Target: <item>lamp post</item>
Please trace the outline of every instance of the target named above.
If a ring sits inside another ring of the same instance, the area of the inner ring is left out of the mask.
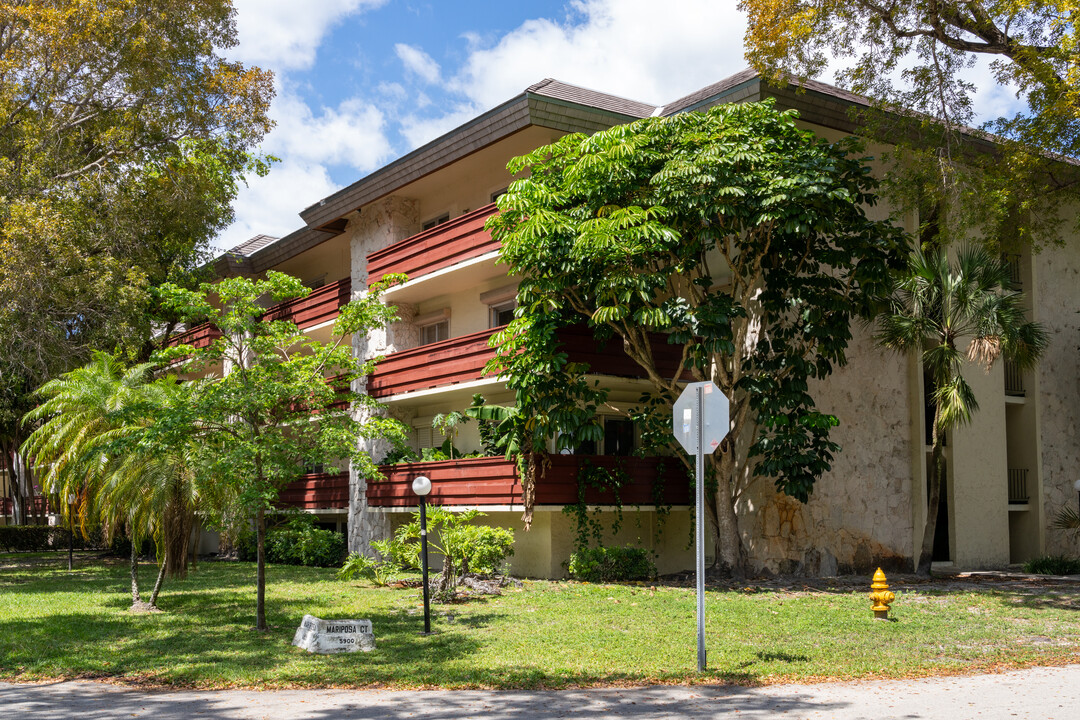
[[[424,635],[431,634],[430,621],[430,607],[428,571],[428,561],[426,515],[425,498],[430,493],[432,486],[430,480],[424,476],[418,476],[413,480],[412,487],[413,492],[419,497],[419,508],[421,528],[421,551],[424,615]]]
[[[69,523],[69,547],[68,568],[69,572],[73,570],[73,509],[77,497],[71,492],[67,496]]]

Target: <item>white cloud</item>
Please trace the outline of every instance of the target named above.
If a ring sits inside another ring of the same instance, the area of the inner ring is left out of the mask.
[[[474,48],[450,85],[481,107],[489,108],[514,96],[533,83],[547,77],[646,102],[662,104],[735,73],[747,65],[743,57],[744,18],[733,3],[710,0],[668,0],[659,7],[656,0],[577,0],[571,4],[572,13],[563,23],[547,19],[529,20],[500,39],[493,47],[478,47],[475,36],[466,39]]]
[[[320,0],[306,3],[293,0],[235,0],[239,46],[228,54],[239,60],[281,72],[292,69],[309,69],[314,62],[316,53],[324,35],[335,23],[356,12],[375,8],[385,4],[386,0]]]
[[[441,70],[439,64],[429,55],[420,48],[398,42],[395,46],[395,53],[405,67],[406,71],[416,75],[429,84],[433,84],[439,81]]]
[[[263,150],[272,154],[309,163],[328,165],[347,165],[359,172],[368,172],[376,168],[390,156],[392,149],[386,135],[384,115],[378,108],[357,98],[348,99],[335,108],[322,108],[317,115],[299,96],[283,91],[274,103],[271,113],[277,124],[264,141]]]
[[[236,221],[217,238],[216,249],[220,252],[231,248],[259,234],[281,237],[302,227],[303,223],[298,215],[299,211],[338,189],[323,166],[288,159],[276,165],[266,177],[249,179],[249,187],[242,187],[234,204]]]

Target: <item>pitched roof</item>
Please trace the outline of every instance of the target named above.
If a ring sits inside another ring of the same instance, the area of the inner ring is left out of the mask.
[[[553,79],[547,78],[527,88],[524,93],[537,95],[637,118],[648,117],[655,112],[656,106],[569,84]]]
[[[278,241],[278,238],[262,234],[259,234],[236,246],[227,251],[229,253],[246,257],[249,257],[255,253],[273,243]]]
[[[668,116],[692,110],[722,95],[729,93],[745,83],[751,83],[759,79],[757,72],[751,68],[746,69],[667,104],[661,108],[661,115]]]

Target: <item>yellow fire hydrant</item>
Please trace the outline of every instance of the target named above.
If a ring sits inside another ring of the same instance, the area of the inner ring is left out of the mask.
[[[876,619],[888,619],[889,605],[894,601],[895,597],[894,593],[888,590],[888,586],[886,577],[879,566],[873,577],[871,587],[872,591],[869,596],[872,602],[872,609]]]

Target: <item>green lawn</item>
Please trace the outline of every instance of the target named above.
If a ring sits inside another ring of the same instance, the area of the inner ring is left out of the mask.
[[[75,572],[66,572],[66,556],[0,556],[0,679],[27,680],[67,677],[109,677],[131,682],[208,687],[354,686],[527,688],[630,683],[721,681],[752,684],[832,678],[893,677],[985,670],[1004,666],[1080,662],[1080,586],[987,586],[976,583],[949,592],[932,585],[897,586],[892,622],[874,621],[864,587],[772,590],[752,587],[709,591],[706,610],[710,669],[703,678],[696,673],[694,588],[599,585],[568,582],[526,582],[524,588],[498,597],[433,608],[434,636],[421,637],[422,607],[418,589],[389,589],[336,581],[332,570],[272,566],[268,571],[268,634],[253,632],[254,565],[245,563],[204,563],[184,581],[167,583],[159,602],[165,613],[131,615],[125,563],[80,555]],[[304,612],[327,618],[370,618],[374,624],[377,649],[371,653],[316,657],[289,645]],[[149,565],[141,577],[148,586],[154,578]]]

